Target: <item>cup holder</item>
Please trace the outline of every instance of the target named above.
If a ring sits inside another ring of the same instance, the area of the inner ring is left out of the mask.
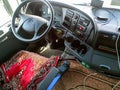
[[[64,39],[68,42],[71,43],[73,41],[73,37],[72,36],[68,36]]]
[[[73,42],[72,40],[71,47],[71,48],[77,51],[77,53],[82,54],[86,54],[87,50],[87,49],[86,45],[82,44],[81,44],[79,40],[74,40]]]
[[[74,40],[71,44],[72,47],[76,49],[78,49],[78,48],[80,45],[80,41],[78,40]]]
[[[86,54],[87,51],[87,47],[84,45],[80,45],[78,48],[77,52],[82,54]]]

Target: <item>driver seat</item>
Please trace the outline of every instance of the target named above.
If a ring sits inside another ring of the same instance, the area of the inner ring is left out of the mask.
[[[21,50],[23,51],[21,51],[16,54],[8,61],[4,63],[0,66],[0,87],[4,89],[2,90],[36,90],[37,86],[37,84],[43,80],[48,73],[51,67],[56,67],[57,64],[59,59],[59,56],[48,58],[41,56],[39,54],[27,51]]]

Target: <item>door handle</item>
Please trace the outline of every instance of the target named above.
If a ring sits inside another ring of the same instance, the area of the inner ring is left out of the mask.
[[[99,65],[101,69],[108,70],[112,69],[110,68],[112,67],[102,64],[100,65]]]

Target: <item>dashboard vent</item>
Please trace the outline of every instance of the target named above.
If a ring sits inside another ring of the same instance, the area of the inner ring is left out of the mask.
[[[63,25],[69,29],[71,25],[72,20],[74,13],[72,11],[68,10],[66,13],[64,20]]]

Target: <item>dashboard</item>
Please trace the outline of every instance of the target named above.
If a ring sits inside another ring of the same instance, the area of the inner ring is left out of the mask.
[[[120,77],[120,70],[119,66],[120,66],[119,60],[120,44],[120,11],[119,9],[105,8],[99,8],[90,6],[70,5],[63,3],[58,2],[50,1],[54,9],[54,25],[57,29],[58,27],[61,28],[64,32],[64,43],[69,53],[70,53],[77,58],[78,62],[84,62],[89,65],[90,69],[92,69],[109,76],[114,77]],[[49,20],[50,16],[50,14],[49,9],[45,6],[41,4],[35,4],[29,6],[32,7],[32,14],[37,14],[38,12],[40,17],[41,16]],[[30,9],[29,7],[26,9]],[[28,10],[26,11],[31,11],[29,10]]]

